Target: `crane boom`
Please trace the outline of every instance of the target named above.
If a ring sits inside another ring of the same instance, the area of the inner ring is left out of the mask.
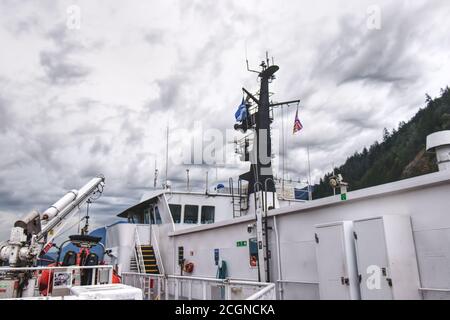
[[[79,190],[73,190],[69,192],[45,211],[41,216],[37,211],[33,211],[20,220],[16,221],[11,231],[10,239],[4,243],[0,243],[0,262],[4,261],[8,262],[10,266],[19,266],[34,263],[42,250],[47,241],[47,235],[53,230],[59,226],[64,219],[87,202],[91,200],[94,195],[102,193],[105,182],[105,178],[101,175],[92,179]],[[41,229],[41,222],[43,227]]]
[[[53,229],[66,217],[75,210],[84,204],[89,198],[93,193],[95,193],[99,186],[104,184],[104,177],[98,177],[94,178],[78,191],[75,199],[71,202],[61,211],[50,220],[45,226],[40,233],[37,234],[36,239],[38,241],[42,239],[47,235],[49,231]]]

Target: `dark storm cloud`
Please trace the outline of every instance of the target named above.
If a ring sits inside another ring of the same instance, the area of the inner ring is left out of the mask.
[[[171,76],[164,79],[156,80],[156,84],[158,85],[160,91],[158,99],[151,101],[148,105],[148,112],[165,111],[175,108],[183,108],[180,105],[180,101],[183,97],[182,94],[182,90],[187,80],[188,74],[184,77],[177,75]]]
[[[366,27],[366,17],[358,18],[348,15],[341,17],[339,24],[339,33],[330,41],[324,42],[318,51],[318,59],[312,73],[316,76],[325,76],[333,77],[337,80],[338,84],[342,84],[355,81],[364,81],[378,83],[393,83],[397,85],[403,85],[417,80],[421,70],[415,68],[417,60],[416,52],[411,50],[412,40],[417,29],[415,27],[418,15],[423,19],[426,12],[423,7],[418,8],[413,11],[406,7],[404,11],[393,5],[386,5],[381,8],[382,16],[381,30],[372,30]]]
[[[280,100],[302,98],[300,117],[305,127],[298,135],[292,136],[293,108],[285,118],[286,146],[286,171],[291,178],[304,180],[307,174],[306,145],[310,147],[312,171],[318,177],[330,170],[333,162],[337,165],[349,155],[380,137],[386,121],[406,120],[406,111],[418,108],[417,95],[423,96],[421,80],[434,79],[439,74],[438,62],[426,65],[421,62],[427,55],[445,51],[445,21],[439,20],[446,2],[430,1],[424,6],[382,2],[382,30],[367,30],[364,4],[337,11],[333,2],[322,2],[317,5],[295,2],[279,4],[262,1],[251,4],[241,2],[181,1],[174,7],[168,4],[160,22],[135,14],[139,8],[99,7],[91,2],[80,3],[83,15],[81,31],[68,31],[64,23],[66,7],[49,1],[35,9],[32,1],[28,2],[28,13],[21,12],[6,22],[2,29],[15,35],[17,43],[4,43],[24,58],[29,74],[21,78],[20,68],[2,65],[0,77],[8,80],[14,93],[0,95],[0,165],[0,221],[13,212],[11,219],[35,207],[44,210],[71,189],[78,189],[100,172],[106,175],[105,193],[90,209],[97,224],[112,223],[115,214],[136,203],[153,185],[154,161],[158,161],[159,187],[164,179],[165,130],[166,122],[171,128],[170,151],[186,143],[187,136],[177,140],[171,132],[183,128],[193,135],[197,121],[202,122],[203,130],[214,128],[222,132],[233,127],[235,110],[240,101],[242,85],[254,93],[258,86],[254,76],[245,71],[245,52],[247,43],[249,55],[259,53],[249,61],[254,67],[268,49],[281,68],[273,88]],[[211,184],[215,183],[215,167],[207,164],[189,166],[169,164],[169,177],[175,189],[184,189],[186,184],[186,167],[190,169],[190,182],[193,189],[204,190],[206,170]],[[219,168],[219,178],[226,179],[248,170],[248,162]],[[157,12],[161,5],[153,3],[144,9]],[[442,23],[441,29],[434,27],[436,33],[429,33],[435,21]],[[28,110],[24,107],[30,100],[38,107]],[[272,125],[280,129],[279,113]],[[155,60],[148,64],[146,52]],[[22,7],[21,2],[15,2],[13,9]],[[435,34],[435,38],[428,43],[426,39]],[[441,61],[444,68],[448,61]]]
[[[67,61],[68,52],[64,51],[51,52],[47,51],[48,52],[40,52],[40,62],[45,71],[48,79],[52,84],[59,85],[64,85],[77,83],[83,79],[88,76],[91,71],[90,68],[74,63],[71,63]]]
[[[74,61],[71,58],[72,55],[81,51],[90,49],[83,46],[75,36],[77,34],[71,34],[67,27],[61,24],[51,30],[47,35],[54,43],[56,48],[55,50],[42,51],[39,56],[39,60],[41,65],[44,70],[48,80],[52,85],[67,85],[79,83],[91,73],[91,69],[78,61]]]

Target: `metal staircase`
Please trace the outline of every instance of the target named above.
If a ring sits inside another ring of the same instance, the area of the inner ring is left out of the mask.
[[[139,270],[137,264],[136,259],[133,255],[133,257],[131,257],[130,262],[130,272],[137,272],[135,273],[139,272]]]
[[[143,261],[144,270],[142,270],[143,273],[154,274],[158,274],[160,273],[155,254],[154,249],[152,245],[140,245],[138,250],[141,250]]]
[[[135,228],[135,249],[130,261],[130,271],[134,272],[152,274],[160,274],[165,272],[162,266],[161,258],[155,251],[155,247],[151,244],[142,244],[140,240],[138,231]],[[153,242],[157,247],[157,241],[152,232]]]

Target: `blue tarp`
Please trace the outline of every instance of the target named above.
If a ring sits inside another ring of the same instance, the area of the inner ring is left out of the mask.
[[[295,199],[300,200],[308,200],[308,187],[305,187],[300,189],[298,188],[294,188],[295,194]],[[314,192],[314,186],[310,186],[311,190],[311,192]]]

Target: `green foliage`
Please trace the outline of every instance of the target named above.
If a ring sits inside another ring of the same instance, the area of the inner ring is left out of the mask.
[[[345,181],[349,183],[349,190],[355,190],[395,181],[437,171],[437,167],[433,155],[425,152],[426,136],[437,131],[450,129],[450,89],[447,87],[441,90],[441,97],[433,99],[427,94],[426,99],[426,107],[419,110],[416,114],[408,123],[400,122],[397,130],[390,132],[385,128],[383,132],[383,141],[380,143],[376,141],[367,149],[366,147],[348,158],[344,164],[335,169],[335,173],[341,173]],[[315,187],[314,199],[325,197],[333,194],[333,189],[327,184],[333,173],[327,173]]]

